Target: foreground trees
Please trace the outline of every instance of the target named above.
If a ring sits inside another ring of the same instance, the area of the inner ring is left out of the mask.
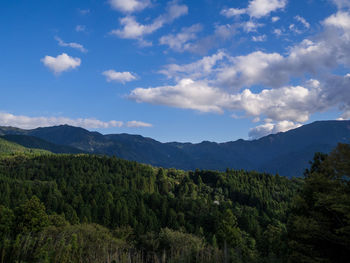
[[[61,262],[142,263],[199,262],[203,263],[226,262],[244,263],[325,262],[346,262],[350,244],[350,192],[349,185],[350,163],[350,150],[348,145],[340,145],[329,156],[317,154],[311,167],[306,173],[305,180],[291,179],[261,173],[229,170],[225,172],[203,171],[188,172],[171,169],[160,169],[114,158],[84,155],[18,155],[0,158],[0,262]]]
[[[350,249],[350,146],[345,144],[339,144],[337,148],[328,156],[320,154],[315,155],[311,169],[306,171],[306,175],[304,187],[296,199],[289,222],[289,230],[291,251],[290,262],[322,262],[337,263],[349,261]]]

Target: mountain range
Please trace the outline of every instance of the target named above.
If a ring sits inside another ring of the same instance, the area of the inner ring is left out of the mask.
[[[0,134],[1,138],[29,148],[43,149],[55,153],[84,153],[114,155],[120,158],[163,167],[189,170],[200,169],[223,170],[227,168],[251,170],[255,170],[260,172],[277,173],[284,176],[302,176],[304,171],[315,152],[329,153],[338,143],[350,143],[350,121],[317,121],[286,132],[266,136],[256,140],[240,140],[223,143],[204,141],[200,143],[182,143],[174,142],[164,143],[138,135],[122,134],[103,134],[86,130],[82,128],[65,125],[27,130],[11,127],[0,127]]]

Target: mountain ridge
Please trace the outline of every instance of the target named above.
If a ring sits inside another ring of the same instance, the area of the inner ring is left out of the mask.
[[[115,155],[120,158],[158,166],[188,170],[200,169],[221,170],[228,168],[239,169],[256,170],[261,172],[278,173],[285,176],[301,176],[315,152],[329,152],[339,143],[350,143],[350,121],[317,121],[292,130],[269,135],[255,140],[245,140],[241,139],[220,143],[205,141],[198,143],[189,143],[171,142],[163,143],[148,137],[123,133],[119,134],[108,134],[104,135],[98,132],[91,132],[82,128],[64,125],[28,130],[24,130],[13,127],[0,127],[0,135],[13,135],[32,136],[56,145],[70,147],[86,153],[98,154]]]

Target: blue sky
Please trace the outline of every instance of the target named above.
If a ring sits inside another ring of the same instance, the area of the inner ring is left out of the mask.
[[[239,139],[257,138],[269,134],[287,130],[317,120],[350,118],[350,0],[308,0],[304,1],[278,0],[204,0],[198,1],[114,0],[38,0],[34,1],[12,0],[0,2],[0,90],[0,125],[30,128],[57,125],[66,123],[105,133],[125,133],[139,134],[162,141],[183,141],[198,142],[205,140],[221,142]]]

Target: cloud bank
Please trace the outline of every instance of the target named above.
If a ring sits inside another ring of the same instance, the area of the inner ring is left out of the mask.
[[[152,124],[147,123],[139,121],[130,121],[126,123],[119,121],[114,120],[108,121],[102,121],[97,119],[91,118],[81,118],[73,119],[65,117],[31,117],[19,115],[15,115],[8,113],[0,112],[0,126],[9,126],[16,127],[24,129],[32,129],[40,127],[45,127],[61,125],[65,125],[65,124],[73,126],[80,127],[87,129],[102,129],[120,127],[136,128],[141,127],[152,127]]]
[[[266,134],[287,130],[297,127],[303,123],[307,122],[312,114],[326,111],[332,108],[338,108],[342,113],[340,118],[348,118],[350,110],[350,74],[336,75],[334,71],[340,67],[348,68],[350,64],[350,13],[344,10],[340,10],[322,21],[323,31],[317,35],[307,38],[289,47],[286,53],[255,51],[241,56],[232,56],[223,50],[189,64],[171,64],[164,67],[160,72],[175,84],[144,88],[136,88],[129,94],[129,98],[140,103],[148,103],[204,112],[222,113],[227,111],[242,112],[248,117],[267,121],[251,130],[250,135],[253,139]],[[234,11],[236,15],[246,13],[254,17],[260,17],[268,14],[274,10],[284,8],[286,1],[257,1],[250,1],[248,8]],[[268,2],[273,3],[263,14],[253,7],[262,6]],[[307,29],[311,25],[299,15],[294,19]],[[261,91],[253,92],[252,88],[258,85],[264,87]],[[291,80],[298,81],[298,85],[289,84]]]

